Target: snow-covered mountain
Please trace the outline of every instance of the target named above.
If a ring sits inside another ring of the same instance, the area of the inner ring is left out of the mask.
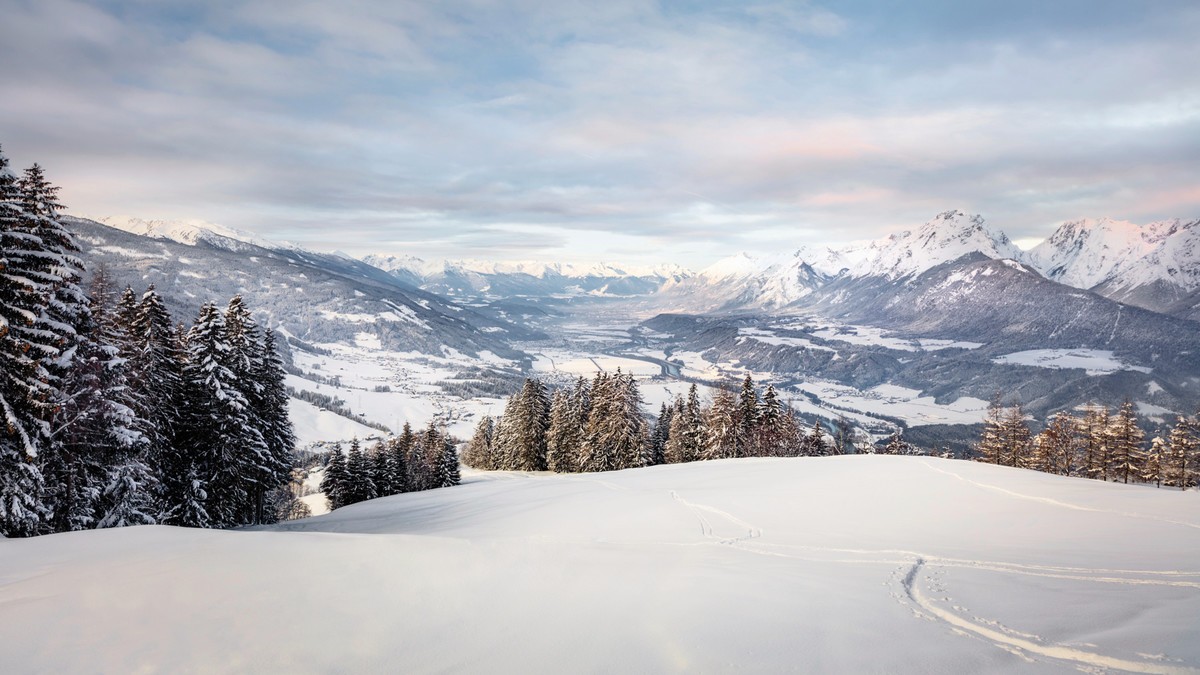
[[[1064,223],[1052,236],[1027,253],[1027,260],[1048,278],[1074,287],[1093,290],[1109,298],[1159,311],[1169,310],[1172,305],[1200,288],[1200,220],[1187,221],[1176,219],[1140,224],[1104,218],[1080,220]]]
[[[414,287],[375,267],[343,255],[318,253],[274,244],[224,228],[210,229],[207,224],[128,219],[116,221],[121,227],[69,216],[63,219],[80,242],[89,268],[102,263],[121,285],[130,284],[139,292],[154,283],[177,321],[190,322],[201,303],[211,300],[222,303],[238,292],[276,328],[289,337],[310,343],[354,340],[365,334],[389,350],[440,355],[448,348],[467,354],[490,352],[517,359],[523,356],[508,347],[508,338],[529,337],[535,333],[524,327],[481,314]]]
[[[271,242],[250,233],[225,226],[197,219],[179,220],[145,219],[129,216],[106,216],[86,219],[101,223],[110,227],[134,234],[157,239],[163,239],[189,245],[205,243],[231,250],[239,250],[246,244],[263,248],[290,248],[290,245]]]
[[[664,301],[692,311],[705,311],[783,308],[806,299],[835,278],[859,279],[873,277],[890,280],[911,279],[934,267],[970,254],[979,254],[992,259],[1022,259],[1022,252],[1003,233],[992,229],[980,216],[952,210],[942,213],[915,230],[902,232],[875,241],[850,245],[840,249],[825,247],[804,247],[788,255],[760,257],[742,253],[720,260],[694,276],[663,285]]]
[[[405,281],[429,291],[457,297],[485,296],[496,297],[530,296],[541,297],[585,294],[615,296],[633,296],[654,293],[666,283],[689,278],[693,273],[677,265],[631,266],[603,263],[580,264],[533,261],[487,261],[470,259],[462,260],[427,261],[413,256],[373,254],[363,257],[364,262],[384,270]]]

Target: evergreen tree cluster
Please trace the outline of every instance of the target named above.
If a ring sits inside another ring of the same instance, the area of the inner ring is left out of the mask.
[[[1032,435],[1020,404],[1004,407],[994,400],[989,409],[976,450],[977,458],[981,461],[1063,475],[1126,483],[1152,483],[1156,485],[1186,489],[1200,485],[1200,419],[1196,416],[1179,416],[1170,431],[1147,442],[1132,403],[1127,400],[1115,413],[1103,406],[1088,406],[1079,416],[1063,411],[1056,413],[1036,435]]]
[[[0,153],[0,535],[11,537],[94,528],[157,523],[220,527],[272,521],[291,510],[289,483],[294,443],[283,382],[283,368],[272,332],[259,330],[241,298],[233,298],[224,314],[208,303],[189,332],[176,327],[153,287],[138,299],[130,287],[118,295],[104,269],[94,271],[87,293],[82,288],[85,272],[75,240],[60,220],[56,191],[36,164],[18,178]]]
[[[640,411],[641,401],[634,378],[618,370],[616,374],[598,373],[590,382],[584,378],[550,395],[542,382],[531,378],[508,402],[500,419],[482,418],[463,454],[463,464],[484,470],[548,470],[558,472],[596,472],[662,464],[741,457],[785,457],[835,455],[835,447],[826,441],[826,432],[818,422],[807,434],[790,406],[782,402],[770,384],[761,395],[747,375],[738,394],[719,389],[709,403],[702,404],[694,383],[687,397],[662,406],[653,425]]]
[[[337,444],[331,452],[321,484],[331,509],[371,499],[402,493],[454,486],[460,484],[459,459],[455,445],[450,436],[440,429],[431,421],[422,433],[416,434],[406,422],[400,435],[379,442],[369,449],[363,449],[357,439],[352,440],[346,453]]]

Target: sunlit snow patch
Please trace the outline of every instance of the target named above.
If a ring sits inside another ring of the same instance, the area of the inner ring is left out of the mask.
[[[1020,365],[1056,369],[1083,369],[1090,375],[1101,375],[1126,370],[1149,373],[1151,368],[1131,365],[1117,359],[1112,351],[1087,349],[1041,349],[1018,352],[993,358],[994,363],[1009,365]]]

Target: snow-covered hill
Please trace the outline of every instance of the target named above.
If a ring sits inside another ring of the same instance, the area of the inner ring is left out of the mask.
[[[589,475],[469,474],[464,486],[388,497],[264,531],[208,531],[153,526],[82,532],[0,542],[0,630],[6,669],[15,672],[663,672],[1100,672],[1189,673],[1200,666],[1200,493],[1111,484],[965,462],[909,457],[851,456],[773,460],[730,460]]]
[[[1065,223],[1051,236],[1028,253],[1027,260],[1049,278],[1074,287],[1093,290],[1112,299],[1160,311],[1170,308],[1173,303],[1200,289],[1200,220],[1186,221],[1178,219],[1155,222],[1144,225],[1104,218],[1097,220],[1086,219]]]

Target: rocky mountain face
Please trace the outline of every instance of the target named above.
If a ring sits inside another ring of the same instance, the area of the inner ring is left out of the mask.
[[[1098,223],[1069,224],[1028,256],[978,217],[952,211],[941,214],[920,228],[865,245],[839,250],[802,250],[789,258],[757,259],[742,255],[731,257],[682,282],[669,285],[659,296],[666,307],[711,316],[700,325],[686,327],[687,318],[672,313],[648,322],[649,328],[687,336],[681,348],[705,353],[715,362],[737,363],[748,369],[833,379],[860,387],[890,382],[901,383],[943,397],[971,396],[988,399],[998,392],[1018,395],[1037,413],[1094,400],[1116,405],[1123,399],[1150,401],[1173,410],[1190,411],[1200,404],[1200,323],[1190,320],[1200,314],[1200,292],[1185,292],[1200,269],[1200,256],[1192,255],[1195,224],[1175,220],[1143,227]],[[969,349],[897,349],[884,342],[871,345],[804,328],[804,316],[885,330],[905,338],[972,343]],[[773,342],[739,339],[737,326],[762,326],[765,316],[796,315],[802,322],[784,334],[772,325]],[[1121,364],[1099,374],[1058,360],[1072,352]],[[1155,297],[1165,312],[1138,307],[1131,300]]]
[[[116,227],[83,218],[64,218],[78,239],[90,269],[103,264],[121,285],[129,284],[139,293],[152,283],[163,297],[177,322],[190,322],[204,301],[223,303],[239,292],[268,325],[293,339],[309,342],[368,340],[390,350],[442,355],[447,348],[470,354],[489,352],[517,360],[526,357],[509,347],[509,341],[538,337],[527,328],[479,313],[422,290],[382,270],[347,256],[317,253],[274,244],[197,224],[127,219],[112,222]]]
[[[1200,289],[1200,220],[1187,221],[1176,219],[1140,225],[1105,218],[1098,220],[1082,220],[1065,223],[1052,236],[1027,253],[1027,260],[1048,278],[1074,287],[1089,289],[1114,300],[1158,311],[1179,313],[1174,304]]]

